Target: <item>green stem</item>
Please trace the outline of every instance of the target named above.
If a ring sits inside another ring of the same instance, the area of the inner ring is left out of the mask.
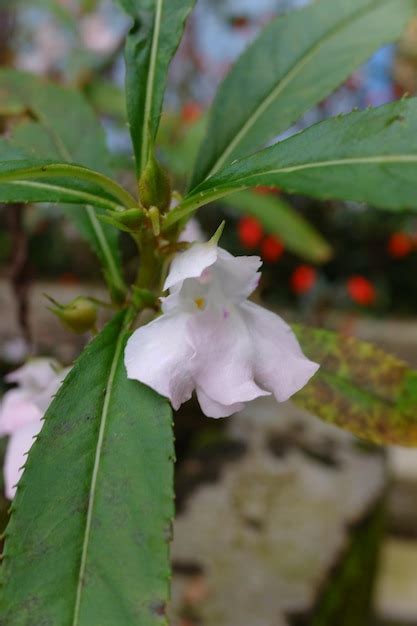
[[[137,244],[140,256],[140,263],[138,272],[135,283],[135,287],[144,288],[151,291],[160,291],[160,278],[162,270],[162,260],[155,246],[155,239],[152,232],[145,230],[141,233],[139,233],[135,240]]]
[[[90,222],[95,233],[104,257],[106,261],[106,267],[108,274],[108,278],[116,290],[117,293],[124,294],[126,293],[127,289],[125,282],[122,275],[121,269],[115,258],[101,227],[95,211],[93,207],[87,205],[86,209]]]
[[[13,181],[25,179],[38,179],[56,177],[60,177],[73,178],[81,180],[85,180],[99,186],[119,201],[124,208],[133,208],[138,206],[138,202],[133,196],[117,183],[110,178],[100,173],[81,166],[61,163],[63,164],[47,164],[34,167],[28,167],[10,172],[0,172],[0,180],[5,181]]]
[[[115,309],[115,305],[113,303],[107,302],[97,298],[88,296],[87,295],[87,299],[94,304],[95,304],[100,307],[113,310]]]
[[[183,201],[183,202],[168,213],[167,213],[161,229],[163,233],[168,230],[179,221],[189,216],[202,206],[228,195],[242,191],[248,187],[248,185],[237,188],[224,188],[220,190],[216,188],[190,196]]]

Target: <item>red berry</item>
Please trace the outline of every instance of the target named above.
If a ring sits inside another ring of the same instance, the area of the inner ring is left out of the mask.
[[[249,18],[247,16],[241,15],[237,15],[232,17],[231,16],[230,22],[231,26],[236,29],[245,29],[249,27],[251,23]]]
[[[261,246],[261,255],[263,259],[268,262],[276,262],[282,255],[284,251],[284,246],[281,240],[277,237],[273,235],[267,235],[263,240]]]
[[[245,248],[256,248],[260,242],[263,236],[263,230],[262,226],[258,220],[252,217],[245,217],[240,219],[237,226],[238,236],[241,243]]]
[[[364,277],[359,275],[355,275],[350,277],[347,282],[347,291],[352,300],[358,304],[364,306],[368,306],[374,303],[376,299],[376,291],[374,286],[371,281]]]
[[[191,101],[184,104],[181,111],[181,117],[183,122],[189,124],[194,123],[199,120],[202,115],[203,110],[199,103]]]
[[[394,95],[395,99],[400,99],[407,96],[408,93],[406,89],[402,86],[397,83],[394,83]]]
[[[66,285],[77,285],[81,282],[77,275],[71,272],[63,272],[59,277],[59,283]]]
[[[412,251],[413,247],[413,242],[411,237],[407,234],[403,232],[394,232],[390,237],[388,243],[388,252],[392,257],[397,258],[401,258],[406,256]]]
[[[292,290],[298,295],[307,293],[313,288],[316,282],[317,278],[317,273],[314,267],[307,265],[299,265],[294,271],[291,276],[290,282]]]
[[[270,195],[279,192],[279,188],[274,186],[259,185],[254,188],[254,192],[260,195]]]

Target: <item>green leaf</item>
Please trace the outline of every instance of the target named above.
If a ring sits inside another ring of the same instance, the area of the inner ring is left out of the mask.
[[[318,263],[323,263],[331,257],[332,251],[330,246],[318,231],[312,226],[289,204],[281,198],[269,195],[262,195],[252,192],[241,192],[225,199],[221,202],[245,214],[251,215],[259,220],[268,232],[278,236],[282,241],[287,249],[307,260]]]
[[[43,624],[77,626],[146,626],[161,626],[167,623],[163,612],[169,592],[169,541],[173,507],[173,450],[172,415],[168,402],[146,387],[127,378],[123,361],[123,352],[128,333],[130,311],[119,314],[85,350],[79,358],[47,412],[44,426],[32,449],[12,507],[11,520],[7,529],[3,569],[3,589],[0,602],[1,623],[5,626],[31,626]]]
[[[58,161],[74,162],[92,168],[106,175],[112,174],[109,167],[109,153],[106,145],[104,133],[95,115],[83,96],[77,91],[50,83],[42,79],[23,72],[2,68],[0,72],[0,115],[22,116],[22,120],[13,126],[6,137],[0,141],[0,161],[7,161],[13,159],[54,159]],[[95,198],[81,197],[77,201],[69,190],[61,197],[62,190],[52,189],[39,196],[39,201],[47,201],[48,193],[52,194],[52,201],[77,202],[98,208],[89,208],[83,213],[79,210],[74,220],[99,258],[111,287],[115,287],[117,291],[124,291],[124,283],[120,269],[120,258],[118,248],[118,234],[115,229],[98,221],[96,214],[102,212],[106,207]],[[20,201],[17,189],[7,184],[1,191],[10,198],[7,202]],[[21,201],[32,201],[25,198]]]
[[[264,30],[258,38],[242,55],[218,91],[212,110],[207,133],[201,148],[192,181],[193,188],[204,179],[238,158],[248,154],[285,130],[304,113],[327,96],[379,47],[398,38],[407,22],[417,10],[416,0],[318,0],[305,8],[274,20]]]
[[[0,115],[24,115],[25,119],[13,128],[9,142],[13,147],[18,148],[32,157],[79,163],[106,174],[111,174],[109,166],[109,156],[104,133],[94,113],[80,92],[72,89],[52,83],[24,72],[4,68],[0,69]]]
[[[146,164],[149,150],[149,142],[155,140],[158,129],[165,88],[168,67],[181,39],[185,21],[196,0],[118,0],[118,2],[133,19],[134,23],[126,42],[125,52],[126,66],[126,102],[131,135],[135,153],[137,173],[140,174]]]
[[[87,203],[111,210],[119,210],[123,208],[135,206],[135,201],[126,191],[111,179],[100,173],[90,169],[70,163],[57,163],[47,160],[34,159],[30,160],[22,160],[0,161],[0,202],[61,202]]]
[[[380,444],[392,444],[410,446],[417,446],[417,371],[409,368],[404,362],[369,343],[329,331],[297,326],[294,329],[306,355],[321,365],[320,369],[307,386],[292,398],[296,403],[327,422],[343,428],[363,439]]]
[[[399,210],[416,208],[417,148],[417,99],[411,98],[380,107],[333,118],[313,126],[271,147],[239,161],[205,181],[188,195],[181,204],[167,216],[164,228],[169,228],[173,223],[194,212],[196,208],[230,193],[259,185],[270,185],[277,186],[289,192],[296,192],[324,199],[335,198],[369,203],[379,208]]]
[[[114,118],[120,122],[125,123],[127,118],[125,97],[122,89],[110,81],[99,78],[95,78],[88,83],[84,88],[84,92],[89,102],[99,114]]]

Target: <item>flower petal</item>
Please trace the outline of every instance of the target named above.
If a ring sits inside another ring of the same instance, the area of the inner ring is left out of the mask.
[[[207,311],[190,316],[188,327],[192,345],[195,351],[195,356],[192,363],[194,379],[197,387],[214,402],[227,406],[252,400],[257,397],[269,394],[258,386],[254,380],[254,372],[252,366],[252,345],[243,320],[235,307],[233,311],[225,310],[220,314],[211,311]]]
[[[4,470],[5,494],[8,499],[12,500],[15,494],[17,484],[23,472],[23,467],[26,461],[26,454],[30,449],[34,441],[34,437],[40,432],[43,422],[39,419],[28,424],[21,428],[11,435],[8,443],[4,461]]]
[[[21,389],[11,389],[4,394],[2,403],[0,409],[0,436],[14,433],[31,422],[38,422],[42,417],[42,413],[32,400],[29,393]]]
[[[203,232],[199,223],[195,218],[191,218],[186,225],[180,234],[178,241],[181,242],[204,242],[205,238]]]
[[[224,405],[214,401],[208,396],[204,392],[200,387],[197,387],[196,392],[197,397],[202,411],[207,417],[216,418],[220,418],[227,417],[241,410],[245,407],[244,403],[237,403],[230,405]]]
[[[33,395],[33,401],[43,414],[45,414],[48,408],[51,403],[53,398],[56,394],[61,386],[66,376],[69,372],[71,368],[68,367],[59,371],[44,390],[40,390],[39,393]]]
[[[181,404],[191,398],[194,385],[189,368],[194,352],[187,338],[187,331],[186,327],[189,316],[185,314],[171,315],[164,315],[135,331],[128,341],[125,352],[125,363],[129,379],[135,379],[147,385],[162,395],[170,399],[174,408],[178,409]]]
[[[21,387],[30,388],[34,390],[45,389],[57,375],[57,372],[60,368],[58,362],[53,359],[45,358],[36,358],[30,360],[18,369],[8,374],[6,377],[7,382],[11,382],[18,383]]]
[[[303,353],[294,334],[288,325],[277,315],[251,302],[246,302],[241,305],[241,309],[246,320],[248,330],[252,336],[255,349],[254,354],[255,380],[261,385],[272,392],[279,402],[285,401],[304,386],[319,368],[319,365],[307,359]]]
[[[189,278],[196,278],[200,277],[205,269],[211,266],[216,262],[218,253],[218,247],[211,241],[206,243],[198,243],[193,245],[185,251],[178,254],[173,259],[170,270],[164,285],[164,290],[169,289]]]
[[[240,300],[245,299],[255,290],[259,283],[260,275],[259,270],[262,264],[262,262],[259,256],[241,256],[235,257],[222,248],[218,248],[218,259],[215,268],[220,275],[223,292],[229,298],[233,300]]]

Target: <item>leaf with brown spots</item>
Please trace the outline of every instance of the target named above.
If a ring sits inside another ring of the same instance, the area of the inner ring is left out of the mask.
[[[378,444],[394,444],[413,447],[417,445],[417,371],[410,368],[402,361],[371,344],[352,337],[343,336],[331,331],[314,329],[296,325],[294,329],[306,355],[321,365],[320,369],[307,386],[293,398],[296,403],[327,422],[348,430],[359,437]]]

